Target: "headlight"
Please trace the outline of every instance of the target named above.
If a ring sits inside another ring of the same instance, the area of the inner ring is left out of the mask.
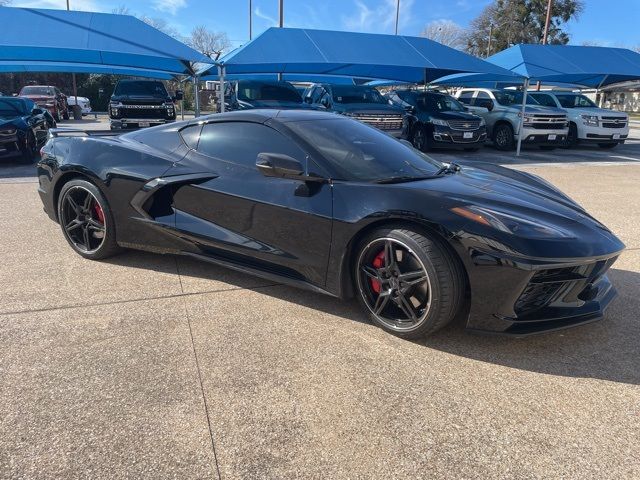
[[[581,115],[581,119],[582,117],[584,125],[589,125],[598,126],[598,117],[594,115]]]
[[[432,118],[431,121],[432,124],[442,126],[448,126],[448,122],[445,120]]]
[[[484,126],[486,123],[484,119],[485,118],[480,117],[480,121],[479,126]]]
[[[469,205],[462,207],[455,207],[451,209],[452,212],[475,222],[500,231],[526,238],[576,238],[573,234],[559,227],[539,221],[531,220],[520,216],[494,210],[483,207]]]
[[[15,128],[7,128],[5,129],[0,129],[0,135],[13,135],[16,133],[17,129]]]

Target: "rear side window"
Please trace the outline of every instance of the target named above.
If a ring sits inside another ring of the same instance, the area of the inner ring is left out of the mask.
[[[180,136],[181,134],[183,140],[188,147],[193,149],[197,149],[202,127],[201,123],[196,125],[188,126],[180,131]]]
[[[474,92],[472,91],[463,91],[458,98],[458,102],[459,101],[464,104],[470,104],[473,97]]]
[[[302,162],[306,155],[294,142],[272,128],[261,124],[245,122],[225,122],[223,123],[210,123],[204,125],[197,149],[202,154],[240,165],[255,168],[256,160],[259,153],[276,153],[285,154]]]

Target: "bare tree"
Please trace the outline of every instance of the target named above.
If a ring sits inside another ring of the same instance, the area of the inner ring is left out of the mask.
[[[466,47],[466,39],[467,35],[465,29],[456,23],[450,20],[438,20],[428,23],[420,35],[438,42],[444,45],[461,50]]]
[[[0,0],[0,6],[6,6],[10,4],[12,0]]]
[[[127,15],[131,15],[131,12],[129,8],[125,5],[120,5],[117,7],[112,9],[111,13],[114,14]]]
[[[170,25],[168,23],[165,19],[150,17],[144,15],[137,17],[142,21],[168,35],[181,41],[184,40],[176,29]]]
[[[222,53],[230,49],[231,44],[225,32],[214,32],[202,25],[196,27],[192,30],[191,35],[187,42],[194,49],[215,60],[219,58]]]

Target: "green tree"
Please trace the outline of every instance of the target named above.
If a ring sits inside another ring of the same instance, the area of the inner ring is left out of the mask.
[[[548,0],[495,0],[486,7],[479,16],[471,22],[467,39],[467,51],[478,56],[485,56],[498,52],[518,43],[541,43],[543,39],[547,9]],[[567,22],[578,17],[584,7],[583,0],[554,0],[552,4],[551,19],[547,38],[547,42],[551,44],[567,44],[569,40],[569,35],[564,29]]]

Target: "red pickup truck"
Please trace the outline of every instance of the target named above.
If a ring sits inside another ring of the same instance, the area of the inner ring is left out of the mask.
[[[47,86],[29,85],[22,88],[19,94],[20,97],[28,98],[35,102],[39,107],[49,111],[56,121],[60,121],[62,117],[66,120],[69,119],[69,114],[67,98],[57,87],[51,86]]]

